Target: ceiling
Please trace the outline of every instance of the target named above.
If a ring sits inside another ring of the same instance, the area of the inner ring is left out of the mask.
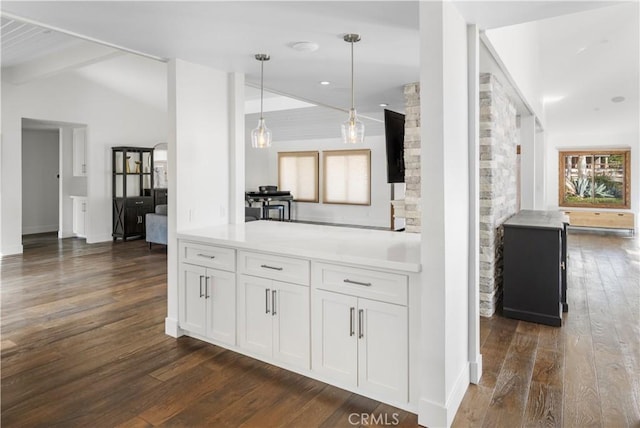
[[[13,15],[45,26],[160,58],[178,58],[224,70],[245,73],[247,82],[247,126],[252,128],[259,98],[260,64],[254,58],[255,53],[269,53],[272,59],[265,63],[264,87],[276,93],[265,93],[265,111],[273,111],[269,124],[281,136],[289,135],[292,122],[304,124],[304,134],[311,138],[329,136],[320,129],[327,123],[339,123],[350,102],[350,46],[341,39],[343,34],[353,32],[361,34],[363,40],[355,45],[356,107],[365,118],[368,131],[381,132],[382,102],[391,110],[404,111],[403,85],[419,80],[419,3],[415,1],[203,1],[139,1],[3,1],[2,36],[2,68],[17,66],[79,46],[93,44],[68,35],[12,20]],[[546,127],[563,133],[572,127],[630,126],[638,122],[630,118],[638,114],[638,3],[599,1],[454,1],[466,20],[486,29],[518,24],[538,26],[540,38],[541,87],[546,95],[564,95],[563,101],[547,105]],[[151,83],[167,78],[160,74],[137,85],[133,74],[126,78],[112,69],[131,61],[121,58],[110,58],[107,67],[78,67],[75,71],[85,78],[147,98],[146,102],[162,102],[164,94],[144,94],[153,91]],[[292,49],[292,44],[309,40],[320,45],[316,52],[303,52]],[[625,103],[611,103],[611,97],[625,95]],[[287,100],[283,95],[290,95],[303,101]],[[325,80],[332,84],[324,86],[318,83]]]

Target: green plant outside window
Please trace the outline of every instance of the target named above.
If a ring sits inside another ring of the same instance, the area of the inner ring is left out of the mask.
[[[568,152],[562,150],[559,154],[559,205],[565,207],[630,208],[630,151],[626,150],[614,151],[576,151]]]

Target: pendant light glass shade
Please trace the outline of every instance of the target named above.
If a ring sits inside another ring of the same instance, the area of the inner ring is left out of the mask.
[[[272,132],[266,127],[263,115],[263,91],[264,61],[269,61],[270,56],[266,54],[256,54],[255,59],[261,62],[261,84],[260,88],[261,92],[260,117],[257,127],[251,131],[251,136],[252,148],[267,148],[271,147],[272,139]]]
[[[358,144],[364,142],[364,134],[365,128],[363,123],[358,120],[355,108],[354,93],[354,58],[353,43],[360,41],[360,36],[357,34],[346,34],[344,37],[344,41],[351,44],[351,107],[349,113],[349,119],[342,124],[341,131],[343,143],[348,144]]]
[[[252,148],[267,148],[271,146],[272,139],[272,135],[271,131],[266,127],[264,119],[261,117],[258,122],[258,126],[252,130],[251,135]]]
[[[343,142],[346,144],[353,144],[362,143],[364,140],[364,124],[358,120],[355,109],[351,109],[349,119],[342,124],[341,130]]]

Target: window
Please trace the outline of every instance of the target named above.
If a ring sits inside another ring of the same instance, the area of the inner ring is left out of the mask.
[[[319,192],[318,188],[319,178],[319,153],[316,151],[305,151],[303,152],[278,152],[278,190],[289,190],[293,196],[295,201],[300,202],[319,202]]]
[[[371,152],[368,150],[349,150],[327,151],[323,151],[323,203],[338,204],[370,205],[371,195]]]
[[[621,151],[563,151],[559,153],[559,206],[568,207],[630,208],[630,150]]]

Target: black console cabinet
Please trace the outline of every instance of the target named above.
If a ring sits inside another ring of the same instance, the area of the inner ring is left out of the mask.
[[[151,167],[153,163],[153,148],[129,147],[112,147],[112,189],[113,193],[112,204],[112,236],[114,241],[118,238],[125,240],[130,237],[145,237],[145,221],[146,213],[154,212],[154,197],[150,195],[150,191],[153,187],[153,176]]]
[[[566,227],[568,220],[564,214],[553,211],[537,211],[523,210],[504,223],[504,246],[503,257],[504,261],[503,282],[503,314],[508,317],[560,327],[562,320],[562,312],[568,309],[566,298]]]

